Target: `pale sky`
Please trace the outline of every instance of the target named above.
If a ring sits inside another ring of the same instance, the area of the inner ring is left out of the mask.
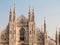
[[[55,35],[56,27],[58,27],[59,29],[60,25],[60,0],[16,0],[16,9],[17,15],[15,16],[19,17],[22,13],[25,17],[28,17],[28,13],[29,5],[32,11],[33,7],[34,7],[35,11],[35,16],[36,18],[35,17],[36,21],[36,26],[40,28],[41,28],[41,24],[42,26],[44,21],[44,15],[46,17],[47,31],[49,36],[53,37]],[[14,0],[0,0],[0,31],[4,30],[8,23],[9,17],[9,13],[10,5],[12,5],[12,10],[13,12],[14,4]]]

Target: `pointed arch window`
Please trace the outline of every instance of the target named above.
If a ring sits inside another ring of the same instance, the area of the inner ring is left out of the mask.
[[[23,28],[21,28],[20,33],[20,40],[23,41],[24,41],[25,37],[25,29]]]

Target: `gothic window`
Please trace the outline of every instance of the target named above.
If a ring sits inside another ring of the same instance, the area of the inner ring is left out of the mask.
[[[33,30],[33,24],[32,26],[32,32]]]
[[[20,33],[20,40],[23,41],[24,41],[25,37],[25,29],[23,28],[21,28]]]

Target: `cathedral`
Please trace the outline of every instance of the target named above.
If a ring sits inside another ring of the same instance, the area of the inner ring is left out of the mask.
[[[47,33],[46,26],[46,20],[44,17],[44,28],[43,26],[44,30],[43,28],[44,31],[42,31],[36,27],[35,18],[34,7],[31,12],[29,7],[28,14],[28,18],[26,18],[26,17],[22,15],[18,18],[16,18],[16,2],[14,2],[14,7],[13,16],[12,14],[12,10],[10,6],[9,16],[9,20],[8,24],[4,30],[0,33],[0,45],[60,45],[60,31],[58,35],[57,30],[55,36],[55,40],[50,37]]]

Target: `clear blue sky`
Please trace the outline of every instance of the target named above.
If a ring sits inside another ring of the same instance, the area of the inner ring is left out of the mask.
[[[27,17],[28,17],[28,9],[30,5],[31,9],[32,9],[34,5],[35,10],[36,24],[37,28],[38,26],[40,29],[42,24],[43,26],[44,16],[46,17],[47,29],[48,35],[52,36],[50,37],[54,36],[56,28],[57,26],[59,29],[60,25],[60,0],[16,0],[16,6],[17,10],[16,8],[17,12],[17,17],[18,17],[22,14]],[[14,4],[14,0],[0,0],[0,31],[4,30],[8,23],[9,18],[9,14],[10,4],[12,5],[12,10],[13,12]]]

